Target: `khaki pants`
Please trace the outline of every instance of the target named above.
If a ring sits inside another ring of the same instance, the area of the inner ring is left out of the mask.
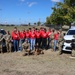
[[[71,55],[73,57],[75,57],[75,49],[73,49]]]
[[[0,45],[0,50],[2,54],[2,45]]]
[[[6,44],[7,52],[11,52],[12,48],[12,44],[7,42]]]
[[[51,40],[51,46],[53,50],[54,48],[54,39]]]

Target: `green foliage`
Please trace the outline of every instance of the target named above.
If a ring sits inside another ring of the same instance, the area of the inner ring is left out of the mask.
[[[65,25],[63,24],[70,25],[74,20],[75,22],[75,0],[64,0],[63,4],[62,2],[57,2],[54,7],[52,7],[53,12],[52,13],[49,17],[46,18],[46,23],[48,24],[59,25],[57,24]]]
[[[41,24],[40,20],[39,22],[38,20],[37,25],[40,26]]]
[[[36,25],[36,23],[33,24]]]
[[[31,24],[32,23],[28,23],[29,27]]]

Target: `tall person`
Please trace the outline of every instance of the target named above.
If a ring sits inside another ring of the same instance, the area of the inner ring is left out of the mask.
[[[48,42],[47,47],[49,50],[50,46],[51,38],[50,40],[51,33],[51,29],[50,27],[47,33],[47,42]]]
[[[42,34],[42,47],[43,49],[47,49],[47,33],[45,28],[44,31]]]
[[[41,35],[39,30],[37,28],[36,35],[36,45],[37,43],[39,48],[40,46],[40,39]]]
[[[19,45],[20,35],[18,34],[20,34],[18,30],[17,31],[17,27],[14,27],[14,30],[12,32],[12,36],[14,48],[14,52],[19,51]]]
[[[25,30],[24,28],[20,33],[20,51],[22,51],[22,44],[24,43],[26,35]]]
[[[36,38],[34,29],[32,27],[32,30],[30,34],[30,50],[34,50],[35,44],[35,40]]]
[[[26,38],[30,44],[30,34],[29,30],[26,30]]]
[[[56,51],[56,49],[58,42],[59,36],[59,32],[57,30],[54,35],[54,51]]]

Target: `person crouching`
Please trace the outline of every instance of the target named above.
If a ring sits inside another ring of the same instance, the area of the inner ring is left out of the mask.
[[[23,44],[22,43],[22,48],[24,52],[23,56],[28,55],[30,55],[30,42],[29,44],[28,40],[27,38]]]

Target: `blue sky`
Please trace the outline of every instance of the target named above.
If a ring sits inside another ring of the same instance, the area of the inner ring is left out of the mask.
[[[46,20],[46,18],[48,15],[49,17],[52,12],[51,6],[52,8],[55,4],[55,2],[59,2],[64,0],[0,0],[0,23],[4,23],[5,25],[5,23],[12,24],[19,24],[23,23],[21,24],[30,23],[28,22],[32,23],[36,22],[40,20],[41,22],[45,22]]]

